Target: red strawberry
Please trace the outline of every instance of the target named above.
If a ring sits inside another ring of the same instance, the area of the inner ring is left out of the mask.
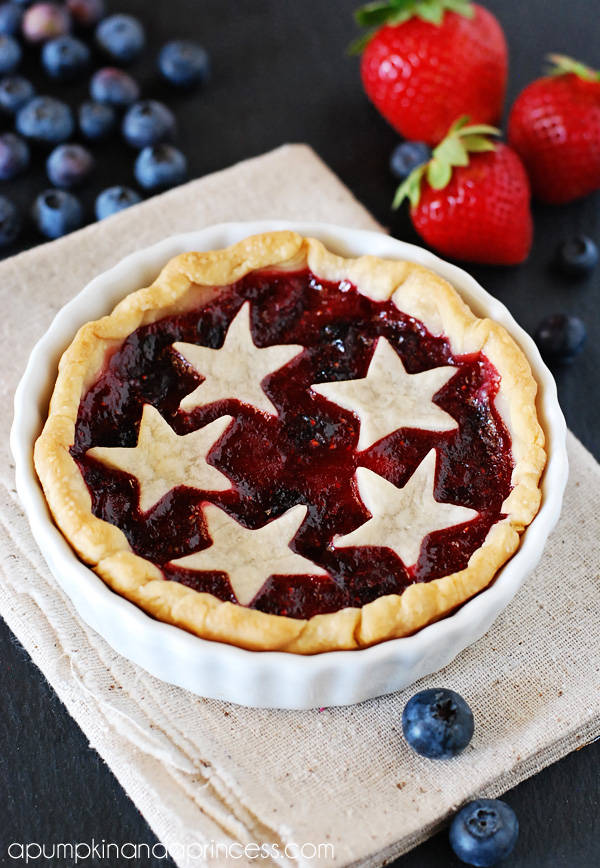
[[[502,114],[507,78],[507,46],[501,26],[490,12],[469,0],[386,0],[369,4],[355,13],[358,23],[364,26],[382,27],[354,45],[355,50],[364,49],[361,61],[361,75],[365,91],[378,110],[404,138],[437,144],[457,117],[467,113],[474,122],[497,123]]]
[[[530,208],[530,191],[527,175],[519,156],[506,145],[491,143],[486,134],[498,135],[499,131],[485,125],[467,125],[468,118],[462,118],[451,127],[447,136],[434,151],[430,161],[414,170],[398,189],[394,202],[395,208],[407,197],[411,202],[410,216],[415,229],[429,245],[444,256],[475,262],[499,265],[514,265],[523,262],[527,257],[531,246],[533,226]]]
[[[569,202],[600,188],[600,73],[572,59],[558,55],[550,55],[555,67],[551,75],[534,81],[519,95],[510,113],[508,129],[509,142],[520,155],[529,173],[533,195],[544,203],[559,204]]]

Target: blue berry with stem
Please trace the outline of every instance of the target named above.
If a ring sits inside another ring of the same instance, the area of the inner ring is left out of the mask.
[[[137,59],[142,52],[145,44],[145,33],[144,28],[139,19],[127,14],[113,14],[102,20],[96,29],[95,34],[96,43],[114,62],[129,63]]]
[[[54,186],[70,188],[80,186],[86,182],[94,168],[95,162],[91,152],[82,145],[74,144],[61,144],[53,150],[46,161],[46,169],[49,180]]]
[[[62,143],[71,137],[75,127],[73,115],[69,106],[65,103],[52,97],[44,96],[33,97],[16,115],[16,125],[17,131],[27,138],[40,144],[48,146]]]
[[[71,18],[69,12],[64,6],[51,2],[37,2],[25,12],[22,23],[22,32],[26,40],[35,44],[44,42],[68,34],[71,29]]]
[[[405,180],[411,173],[414,169],[430,160],[432,155],[432,151],[428,145],[422,142],[414,141],[406,141],[397,145],[392,152],[390,159],[390,170],[393,176],[399,181]]]
[[[24,10],[13,2],[5,2],[0,5],[0,34],[15,36],[19,33]]]
[[[81,40],[75,37],[67,35],[49,41],[44,44],[42,51],[42,65],[49,76],[60,81],[68,81],[74,79],[86,70],[89,65],[91,56],[89,47]]]
[[[562,272],[573,277],[584,277],[589,275],[597,268],[599,260],[598,246],[587,236],[581,235],[566,239],[558,248],[557,261]]]
[[[0,108],[6,113],[12,115],[16,114],[20,109],[34,97],[35,93],[35,89],[30,81],[21,76],[14,75],[4,77],[0,79]]]
[[[402,727],[407,743],[420,755],[434,759],[450,759],[462,752],[470,742],[474,731],[474,719],[470,708],[464,699],[454,691],[444,688],[434,688],[421,691],[413,696],[405,706],[402,716]]]
[[[534,339],[543,357],[548,361],[571,362],[584,348],[587,338],[587,330],[582,320],[572,314],[556,313],[544,318],[539,324],[535,332]]]
[[[128,144],[135,148],[141,148],[159,143],[173,138],[176,131],[176,122],[174,114],[164,103],[154,100],[143,100],[130,107],[123,120],[122,131],[124,137]]]
[[[140,88],[137,82],[125,72],[117,68],[111,67],[106,67],[97,71],[93,76],[90,82],[90,94],[93,100],[120,108],[125,108],[130,106],[140,98]]]
[[[97,220],[102,220],[112,215],[128,208],[140,202],[141,198],[139,194],[131,188],[124,186],[113,186],[102,191],[98,196],[95,202],[95,213]]]
[[[16,207],[12,201],[4,195],[0,195],[0,247],[4,247],[9,245],[15,241],[19,234],[21,227],[21,221]]]
[[[8,132],[0,135],[0,180],[9,180],[21,174],[28,168],[30,161],[30,149],[26,142],[19,136],[10,132]]]
[[[80,129],[85,138],[94,141],[105,139],[114,131],[117,125],[117,114],[112,105],[91,101],[86,101],[79,106],[78,113],[78,120]]]
[[[508,857],[515,847],[519,831],[518,821],[513,809],[503,801],[496,799],[479,799],[468,804],[458,813],[451,824],[449,836],[451,846],[458,858],[467,864],[479,868],[491,868]]]
[[[145,148],[141,150],[136,160],[134,170],[136,179],[142,188],[152,191],[163,190],[177,185],[183,182],[187,175],[187,161],[182,152],[172,146],[163,143]]]
[[[0,74],[8,74],[14,72],[20,64],[22,57],[22,50],[20,44],[12,35],[0,34]]]
[[[79,228],[83,221],[83,214],[80,202],[73,194],[63,190],[49,189],[41,193],[35,200],[32,211],[33,220],[41,234],[50,239],[57,239]]]
[[[168,43],[161,49],[158,59],[158,67],[162,77],[172,85],[179,88],[189,88],[206,83],[210,76],[210,60],[207,51],[197,43],[189,40],[176,40]]]

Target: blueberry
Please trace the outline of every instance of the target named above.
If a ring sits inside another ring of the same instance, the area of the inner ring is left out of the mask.
[[[20,44],[12,35],[0,34],[0,74],[13,73],[21,62],[22,56],[22,50]]]
[[[79,186],[87,180],[95,165],[94,158],[88,149],[78,144],[63,144],[53,149],[46,162],[46,169],[48,177],[52,184],[57,187],[74,187]]]
[[[5,196],[0,195],[0,247],[5,247],[12,243],[17,237],[20,231],[21,223],[17,210],[13,202]]]
[[[144,148],[139,154],[135,163],[135,176],[138,182],[144,189],[151,190],[167,189],[183,182],[187,174],[187,160],[181,151],[167,144],[160,144]]]
[[[20,30],[21,21],[23,16],[23,10],[13,3],[7,2],[0,5],[0,34],[13,36],[17,35]]]
[[[10,180],[25,171],[29,165],[30,159],[30,151],[26,142],[18,136],[11,132],[0,135],[0,180]]]
[[[210,61],[206,50],[195,42],[184,40],[178,40],[167,43],[161,50],[158,59],[159,70],[164,78],[176,87],[187,88],[206,83],[210,75]]]
[[[430,160],[432,155],[431,149],[425,143],[416,141],[406,141],[397,145],[392,152],[390,159],[390,170],[392,174],[397,180],[402,181],[407,178],[414,169]]]
[[[117,115],[115,109],[110,105],[102,103],[90,101],[86,101],[79,106],[78,115],[79,126],[83,135],[88,139],[93,140],[98,140],[106,138],[116,128],[117,122]]]
[[[145,46],[145,31],[140,21],[133,16],[125,14],[115,14],[103,19],[96,29],[95,36],[98,46],[110,57],[116,62],[128,63],[137,59]]]
[[[503,801],[495,799],[479,799],[468,804],[457,814],[452,823],[449,835],[451,846],[458,858],[467,864],[481,868],[490,868],[506,858],[513,850],[518,837],[519,827],[518,821],[513,809]]]
[[[67,7],[71,15],[76,26],[81,29],[88,29],[97,25],[106,14],[106,7],[105,0],[67,0]]]
[[[583,350],[587,337],[585,325],[578,317],[568,314],[553,314],[542,320],[537,327],[534,338],[542,355],[549,360],[569,362]]]
[[[102,220],[129,207],[142,201],[140,195],[129,187],[121,186],[114,186],[101,192],[97,198],[95,204],[95,213],[97,220]]]
[[[33,5],[25,13],[22,23],[22,33],[28,41],[34,43],[41,43],[68,34],[71,28],[71,17],[67,9],[55,3],[49,2],[41,2]]]
[[[561,270],[566,274],[575,277],[583,277],[592,273],[598,265],[599,255],[597,245],[588,237],[583,235],[573,237],[566,240],[559,246],[557,254],[557,262]]]
[[[67,140],[73,133],[75,124],[71,110],[68,105],[52,97],[41,96],[32,98],[17,114],[16,121],[16,128],[22,135],[39,143],[49,145],[59,144]]]
[[[83,217],[80,202],[73,194],[60,190],[49,189],[40,194],[35,200],[32,213],[33,218],[40,232],[47,238],[54,239],[61,237],[81,227]]]
[[[15,114],[36,94],[33,85],[26,79],[20,76],[6,76],[0,80],[0,108],[5,112],[9,114]]]
[[[90,62],[91,53],[87,45],[79,39],[71,36],[62,36],[47,42],[44,46],[42,52],[42,63],[46,72],[53,78],[62,81],[72,80],[85,70]]]
[[[162,103],[154,100],[145,100],[134,104],[127,112],[124,118],[122,128],[123,136],[132,147],[141,148],[151,145],[157,144],[173,137],[176,129],[175,117],[169,108]]]
[[[437,759],[450,759],[464,750],[470,742],[474,731],[474,722],[471,710],[463,698],[452,690],[441,688],[422,690],[413,696],[405,706],[402,716],[402,728],[408,744],[418,753],[428,758]]]
[[[118,107],[128,107],[139,99],[140,91],[139,85],[131,76],[119,69],[111,67],[107,67],[99,70],[95,73],[90,82],[90,93],[94,101],[105,103]]]

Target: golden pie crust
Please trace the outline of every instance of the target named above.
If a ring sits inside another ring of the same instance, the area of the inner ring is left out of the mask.
[[[539,482],[545,463],[544,436],[535,408],[537,386],[525,356],[503,327],[489,319],[477,318],[451,286],[430,270],[409,262],[384,260],[370,256],[348,259],[332,254],[319,241],[284,231],[253,236],[221,251],[185,253],[168,262],[153,284],[129,295],[107,316],[83,326],[62,358],[46,424],[35,446],[35,466],[56,523],[77,553],[110,587],[154,617],[202,637],[256,650],[277,650],[305,654],[344,649],[360,649],[385,640],[405,636],[446,615],[490,584],[497,572],[518,547],[521,534],[537,513],[541,497]],[[386,595],[359,608],[348,608],[303,620],[259,612],[164,579],[159,568],[133,552],[122,530],[92,515],[90,494],[78,467],[70,454],[80,401],[102,371],[107,355],[136,329],[170,315],[196,308],[251,271],[267,268],[294,270],[306,266],[323,281],[349,281],[364,295],[379,302],[392,298],[400,310],[422,322],[431,334],[447,336],[453,355],[483,352],[502,378],[495,404],[511,434],[514,463],[511,492],[502,507],[504,517],[491,527],[481,547],[472,555],[466,569],[429,582],[410,585],[401,595]]]

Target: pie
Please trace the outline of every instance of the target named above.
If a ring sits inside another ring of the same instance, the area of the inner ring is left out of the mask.
[[[519,545],[520,536],[540,508],[540,477],[545,464],[544,435],[536,413],[536,384],[524,354],[500,324],[476,317],[449,284],[432,272],[410,262],[365,257],[345,259],[331,253],[318,241],[285,231],[253,236],[225,250],[184,253],[168,263],[152,285],[129,294],[108,316],[83,326],[62,358],[47,421],[35,448],[36,468],[54,519],[76,553],[114,590],[154,617],[205,638],[256,650],[281,650],[304,654],[365,647],[414,632],[449,613],[488,586]]]

